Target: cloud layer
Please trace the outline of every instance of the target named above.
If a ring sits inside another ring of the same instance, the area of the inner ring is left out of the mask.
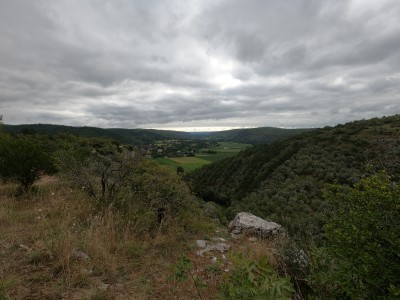
[[[0,111],[7,123],[50,123],[107,127],[199,128],[272,126],[287,127],[316,127],[335,124],[357,119],[400,113],[400,6],[397,0],[313,0],[248,0],[176,0],[172,1],[150,0],[90,0],[86,1],[16,0],[1,0],[0,7]]]

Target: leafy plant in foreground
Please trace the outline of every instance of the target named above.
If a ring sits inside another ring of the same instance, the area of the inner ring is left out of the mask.
[[[280,277],[270,265],[266,256],[257,261],[245,258],[241,255],[239,255],[234,258],[235,269],[233,270],[231,275],[226,277],[222,289],[222,298],[225,299],[290,299],[295,291],[288,277]]]
[[[177,264],[175,268],[175,271],[174,278],[179,281],[186,281],[188,278],[188,272],[193,268],[193,264],[190,259],[186,256],[185,255],[181,255]]]

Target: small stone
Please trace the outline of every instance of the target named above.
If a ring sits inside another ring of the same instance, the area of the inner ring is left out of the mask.
[[[196,243],[199,248],[205,248],[207,246],[208,242],[204,240],[196,240]]]
[[[121,290],[124,288],[123,284],[115,284],[112,286],[114,289]]]
[[[93,274],[93,270],[84,268],[82,269],[81,269],[80,273],[85,276],[89,276]]]
[[[228,244],[224,243],[220,243],[214,244],[208,243],[205,248],[204,248],[196,253],[203,258],[204,254],[205,253],[211,251],[218,251],[222,253],[227,251],[231,248],[230,247]]]
[[[215,238],[211,238],[214,240],[221,241],[222,242],[226,242],[227,240],[223,238],[219,237]]]
[[[89,256],[87,254],[80,250],[76,250],[73,252],[73,256],[76,258],[84,260],[89,260]]]
[[[217,261],[217,257],[212,257],[211,261],[212,263],[216,263]]]
[[[100,290],[104,291],[108,289],[110,285],[111,284],[108,284],[101,282],[98,287]]]
[[[250,237],[248,240],[251,242],[256,242],[257,240],[257,238],[255,237]]]
[[[18,246],[21,247],[19,248],[26,250],[26,251],[30,251],[33,250],[29,247],[25,245],[22,244]]]
[[[220,251],[222,253],[229,250],[230,248],[230,246],[228,244],[224,243],[217,243],[215,246],[215,250]]]

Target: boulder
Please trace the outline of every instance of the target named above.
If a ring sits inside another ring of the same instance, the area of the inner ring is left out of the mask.
[[[233,221],[230,222],[228,226],[229,230],[232,235],[245,234],[255,235],[259,236],[263,238],[267,238],[280,236],[284,236],[285,234],[284,228],[279,224],[272,222],[267,221],[250,213],[245,212],[241,212],[236,215]]]

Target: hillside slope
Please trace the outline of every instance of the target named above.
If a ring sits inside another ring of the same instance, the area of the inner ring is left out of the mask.
[[[177,139],[206,139],[220,141],[227,141],[248,144],[270,143],[274,141],[282,140],[303,132],[311,130],[309,129],[286,129],[270,127],[231,130],[216,132],[209,132],[195,133],[167,130],[145,129],[134,129],[112,128],[107,129],[94,127],[81,127],[47,124],[24,124],[20,125],[4,125],[5,131],[11,133],[18,133],[22,132],[55,135],[62,133],[70,133],[87,137],[106,137],[111,138],[123,144],[133,144],[138,145],[151,143],[158,140]]]
[[[289,231],[318,235],[323,225],[324,214],[330,212],[323,196],[326,183],[338,183],[344,185],[352,185],[367,173],[384,169],[397,181],[400,176],[400,114],[395,116],[358,121],[334,127],[327,127],[296,136],[290,139],[268,145],[257,146],[249,149],[232,158],[205,167],[191,174],[188,179],[195,193],[207,201],[214,201],[228,207],[231,215],[239,211],[248,211],[284,225]]]
[[[221,141],[228,141],[247,144],[261,144],[270,143],[288,138],[301,133],[306,132],[313,130],[314,129],[289,129],[270,127],[261,127],[257,128],[249,128],[237,129],[215,132],[210,133],[205,136],[209,139],[213,139]]]
[[[93,127],[86,127],[88,126],[80,127],[59,125],[45,124],[24,124],[20,125],[4,125],[5,131],[11,133],[18,133],[22,132],[55,135],[62,133],[69,133],[89,137],[106,137],[111,138],[121,143],[131,144],[150,143],[157,140],[174,139],[186,139],[191,138],[190,134],[186,132],[173,131],[148,129],[132,129],[112,128],[108,129]]]

